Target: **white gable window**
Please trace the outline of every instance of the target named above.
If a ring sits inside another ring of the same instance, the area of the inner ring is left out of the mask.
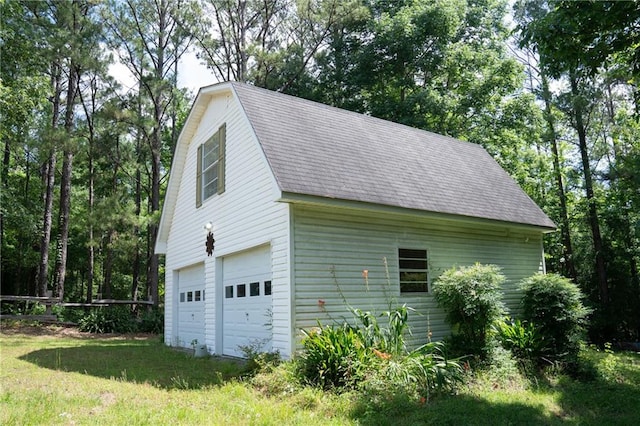
[[[216,194],[221,194],[224,190],[225,153],[226,137],[226,127],[224,123],[213,136],[204,143],[198,147],[197,156],[197,171],[196,194],[196,206],[200,207],[203,201]]]
[[[428,292],[428,272],[427,251],[419,249],[408,249],[398,248],[399,268],[400,293],[405,293]]]

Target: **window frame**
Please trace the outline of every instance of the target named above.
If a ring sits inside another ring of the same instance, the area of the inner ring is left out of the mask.
[[[259,281],[255,282],[250,282],[249,285],[249,296],[252,297],[258,297],[262,295],[260,289],[261,291],[261,283],[262,282]]]
[[[247,284],[245,283],[239,283],[241,284],[236,284],[236,293],[235,298],[243,298],[247,297]]]
[[[225,190],[225,174],[226,152],[226,123],[223,123],[211,137],[197,147],[196,182],[196,208],[200,207],[203,202],[218,194],[222,194]],[[208,165],[205,161],[205,156],[215,150],[216,143],[217,143],[218,154]],[[205,181],[206,173],[217,167],[216,172],[209,181]],[[215,182],[215,190],[206,196],[205,188]],[[214,144],[210,150],[205,150],[208,144]]]
[[[420,295],[430,294],[431,290],[431,286],[429,258],[429,248],[423,246],[419,247],[408,245],[404,245],[402,246],[397,246],[396,249],[398,272],[398,290],[401,296]],[[403,290],[403,282],[401,279],[403,272],[413,272],[426,273],[426,281],[424,284],[427,289],[415,290]],[[412,260],[411,259],[420,260],[424,260],[427,268],[414,268],[402,267],[402,260]],[[401,257],[401,250],[410,251],[417,251],[424,252],[424,258],[410,257]]]

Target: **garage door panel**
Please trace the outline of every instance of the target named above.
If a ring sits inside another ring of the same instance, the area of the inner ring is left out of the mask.
[[[182,269],[178,271],[178,324],[177,330],[178,344],[183,347],[191,347],[192,342],[196,340],[202,344],[205,340],[205,300],[206,296],[205,291],[204,266],[202,264]]]
[[[245,253],[225,257],[223,271],[224,294],[223,305],[223,353],[227,355],[239,356],[243,355],[239,347],[259,345],[261,351],[271,351],[271,282],[270,247],[262,247]]]

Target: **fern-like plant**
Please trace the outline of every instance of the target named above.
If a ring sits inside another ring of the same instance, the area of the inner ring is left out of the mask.
[[[521,361],[538,361],[542,355],[545,343],[544,338],[535,324],[531,322],[522,321],[518,319],[512,320],[506,317],[504,321],[496,322],[495,327],[498,338],[504,348],[510,350],[514,357]]]
[[[523,280],[521,284],[524,293],[522,301],[524,319],[538,325],[540,332],[545,340],[544,350],[547,357],[556,360],[572,361],[576,359],[583,336],[587,318],[591,311],[582,303],[583,296],[579,288],[568,279],[556,274],[537,274]]]
[[[484,355],[487,345],[488,333],[492,324],[506,314],[506,309],[502,301],[502,293],[499,289],[505,280],[498,267],[494,265],[477,264],[467,267],[453,268],[444,272],[434,284],[433,290],[435,299],[440,307],[446,312],[446,319],[457,332],[465,350],[477,355]]]

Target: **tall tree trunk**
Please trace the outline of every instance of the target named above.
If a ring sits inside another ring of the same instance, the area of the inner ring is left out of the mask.
[[[80,66],[73,57],[70,61],[64,126],[67,140],[63,154],[63,162],[60,189],[60,199],[57,253],[55,269],[56,286],[56,294],[61,300],[64,298],[69,230],[69,221],[71,202],[71,181],[74,152],[73,131],[76,100],[80,81]],[[70,29],[72,38],[80,33],[82,25],[82,19],[86,17],[89,12],[89,4],[71,3]]]
[[[103,274],[102,298],[107,299],[111,298],[112,279],[113,269],[113,249],[112,244],[114,232],[114,228],[110,228],[105,238],[104,245],[104,250],[106,254],[106,258],[104,262]]]
[[[627,252],[631,254],[628,258],[630,275],[632,284],[637,287],[640,285],[640,277],[638,274],[638,267],[635,256],[632,254],[638,252],[637,244],[633,236],[633,221],[630,215],[630,210],[622,207],[619,212],[623,226],[622,238]],[[614,100],[610,81],[606,81],[607,103],[607,111],[610,124],[615,127],[615,111]],[[623,206],[629,203],[629,197],[624,190],[618,189],[620,185],[618,173],[614,169],[614,173],[610,173],[611,179],[611,187],[617,189],[622,199],[621,205]],[[617,163],[625,156],[621,153],[621,149],[615,137],[611,137],[614,157],[613,168],[617,168]]]
[[[563,246],[563,256],[565,260],[563,267],[563,272],[575,281],[577,277],[573,255],[573,248],[571,239],[565,188],[563,180],[562,169],[560,165],[560,161],[555,126],[555,122],[551,108],[551,97],[546,76],[542,75],[542,95],[545,105],[544,114],[544,118],[547,124],[547,138],[552,150],[553,169],[560,206],[560,228]]]
[[[154,250],[154,245],[157,237],[158,227],[157,223],[151,223],[148,227],[148,238],[147,242],[148,256],[148,264],[147,281],[148,295],[153,301],[154,305],[159,304],[159,291],[158,287],[159,275],[159,259]],[[151,214],[154,215],[159,211],[160,191],[160,159],[158,154],[152,152],[152,182],[151,205]]]
[[[576,130],[578,134],[579,146],[584,176],[586,196],[588,205],[588,215],[592,236],[595,255],[595,263],[600,301],[603,307],[607,307],[609,300],[606,266],[603,249],[604,249],[600,228],[597,208],[593,185],[586,135],[586,129],[583,116],[584,113],[583,102],[578,86],[577,78],[573,72],[570,75],[570,83],[573,100],[573,108]]]
[[[161,125],[164,113],[162,102],[163,97],[162,92],[167,89],[164,84],[165,62],[165,54],[164,47],[166,47],[168,34],[166,34],[169,5],[163,0],[158,8],[159,20],[157,39],[157,45],[162,47],[157,50],[157,62],[154,70],[155,74],[155,83],[153,87],[154,115],[154,125],[151,136],[152,175],[151,188],[151,214],[155,216],[155,213],[159,211],[160,201],[160,182],[162,141],[161,134]],[[159,304],[159,256],[155,254],[154,247],[158,230],[158,223],[152,222],[148,228],[148,251],[149,255],[147,281],[148,294],[155,306]]]
[[[87,280],[87,296],[86,300],[88,304],[91,302],[93,295],[93,287],[95,263],[94,231],[93,219],[94,197],[94,182],[95,178],[94,174],[93,153],[93,137],[89,137],[89,146],[88,165],[89,169],[88,196],[89,223],[88,236],[88,257]]]
[[[158,102],[155,103],[154,112],[155,123],[151,138],[152,173],[151,180],[151,213],[154,217],[159,210],[160,204],[160,183],[161,161],[161,146],[162,142],[161,138],[160,125],[163,113]],[[158,231],[158,224],[153,220],[148,228],[148,250],[149,256],[147,280],[148,295],[156,306],[159,302],[159,257],[155,252],[154,247]],[[158,72],[162,73],[162,67],[160,67]]]
[[[61,182],[60,189],[59,225],[58,223],[59,235],[57,249],[57,254],[55,271],[56,283],[56,296],[63,300],[64,295],[64,290],[66,271],[69,225],[69,221],[71,198],[71,179],[73,156],[73,150],[72,133],[74,125],[74,109],[78,86],[79,74],[75,66],[71,64],[69,72],[68,88],[65,115],[65,132],[68,140],[64,150]]]
[[[82,91],[77,92],[84,110],[88,129],[87,147],[88,167],[88,219],[88,247],[87,272],[87,287],[86,302],[90,303],[93,297],[93,287],[95,272],[95,255],[94,232],[94,208],[95,186],[94,146],[96,137],[95,126],[95,119],[97,95],[97,86],[95,78],[90,80],[91,96],[89,100],[91,104],[91,109],[87,104],[83,96]],[[80,293],[82,298],[82,288]]]
[[[141,259],[140,228],[142,193],[142,178],[140,168],[143,163],[142,146],[142,131],[138,129],[136,137],[136,150],[135,150],[137,162],[136,161],[135,182],[135,224],[134,229],[135,247],[135,251],[133,263],[132,280],[132,300],[138,300],[139,289],[140,285],[140,267]],[[143,89],[143,84],[141,80],[138,82],[137,111],[137,116],[142,117],[142,104],[141,93]],[[134,310],[136,305],[132,305]],[[142,64],[139,65],[142,69]]]
[[[60,202],[58,227],[59,231],[57,245],[57,252],[55,268],[55,293],[58,298],[62,299],[64,298],[66,271],[69,225],[70,203],[71,181],[71,177],[73,154],[70,150],[65,150],[63,156],[62,174],[60,186]]]
[[[52,224],[52,217],[55,179],[56,159],[57,153],[56,144],[54,141],[49,149],[48,158],[42,168],[42,172],[44,187],[43,202],[44,206],[41,235],[40,248],[40,259],[38,277],[37,296],[45,296],[48,288],[48,282],[49,252]],[[53,134],[57,131],[60,112],[62,71],[60,63],[54,62],[52,76],[52,84],[54,94],[52,98],[52,108],[51,131]]]
[[[48,287],[48,279],[49,251],[52,226],[52,216],[55,179],[56,157],[56,152],[55,148],[51,148],[49,158],[43,167],[43,176],[45,191],[43,195],[44,207],[40,247],[40,260],[38,278],[38,296],[45,297]]]
[[[4,142],[4,154],[2,160],[2,176],[0,179],[0,187],[2,192],[6,194],[6,191],[9,186],[9,168],[11,161],[11,147],[9,144],[9,137]],[[4,209],[0,209],[0,254],[2,251],[2,241],[4,241]],[[11,288],[7,289],[7,285],[2,287],[2,293],[9,294],[15,294],[18,287],[18,283],[14,282],[10,284]],[[0,276],[0,283],[5,283],[7,282],[6,278],[4,279]],[[2,203],[2,197],[0,193],[0,206]],[[0,268],[0,273],[1,275],[4,268]]]
[[[8,172],[10,165],[10,161],[11,157],[10,152],[10,144],[8,136],[5,140],[4,148],[4,152],[2,166],[2,171],[0,181],[1,188],[0,195],[0,205],[4,204],[3,203],[2,199],[2,194],[6,193],[8,186]],[[2,244],[4,237],[4,220],[3,209],[0,209],[0,253],[1,251]],[[0,282],[6,282],[4,281],[0,275]],[[14,283],[14,285],[14,290],[16,287]]]
[[[87,279],[87,291],[86,300],[89,304],[93,297],[93,287],[95,271],[95,255],[94,232],[94,209],[95,185],[94,152],[93,148],[95,139],[95,133],[93,125],[93,114],[91,114],[91,118],[87,120],[89,127],[88,150],[88,175],[89,179],[88,186],[88,213],[89,217],[88,226],[88,256]],[[90,114],[86,114],[88,118]]]
[[[144,99],[149,101],[151,106],[147,113],[151,120],[142,119],[140,123],[141,131],[147,130],[146,123],[151,121],[149,131],[144,133],[143,143],[148,144],[151,162],[149,171],[148,208],[147,213],[152,219],[147,228],[146,251],[146,278],[147,294],[157,306],[159,302],[159,257],[154,252],[155,241],[158,231],[157,217],[160,209],[160,194],[162,171],[163,130],[170,116],[167,114],[171,105],[174,87],[171,83],[170,76],[173,64],[184,51],[179,46],[187,47],[185,43],[187,37],[179,29],[179,20],[175,14],[182,15],[181,7],[169,0],[157,0],[153,2],[126,0],[118,10],[117,20],[124,21],[135,36],[125,36],[118,30],[120,22],[111,22],[117,37],[129,56],[129,60],[127,64],[140,83],[140,92],[144,92]]]
[[[20,258],[17,275],[20,277],[20,282],[18,294],[23,294],[34,295],[38,294],[38,265],[27,265],[26,258],[27,252],[32,250],[39,253],[39,246],[36,239],[26,241],[20,241],[20,247],[23,254]],[[29,161],[30,153],[26,147],[24,150],[26,160],[25,163],[25,180],[23,194],[23,201],[24,205],[29,205],[30,196],[29,193],[31,184],[32,172],[31,162]]]
[[[136,171],[135,209],[136,224],[134,228],[135,250],[133,262],[132,281],[132,300],[138,300],[140,280],[140,249],[141,251],[140,242],[140,228],[138,224],[141,213],[141,174],[139,168]]]

